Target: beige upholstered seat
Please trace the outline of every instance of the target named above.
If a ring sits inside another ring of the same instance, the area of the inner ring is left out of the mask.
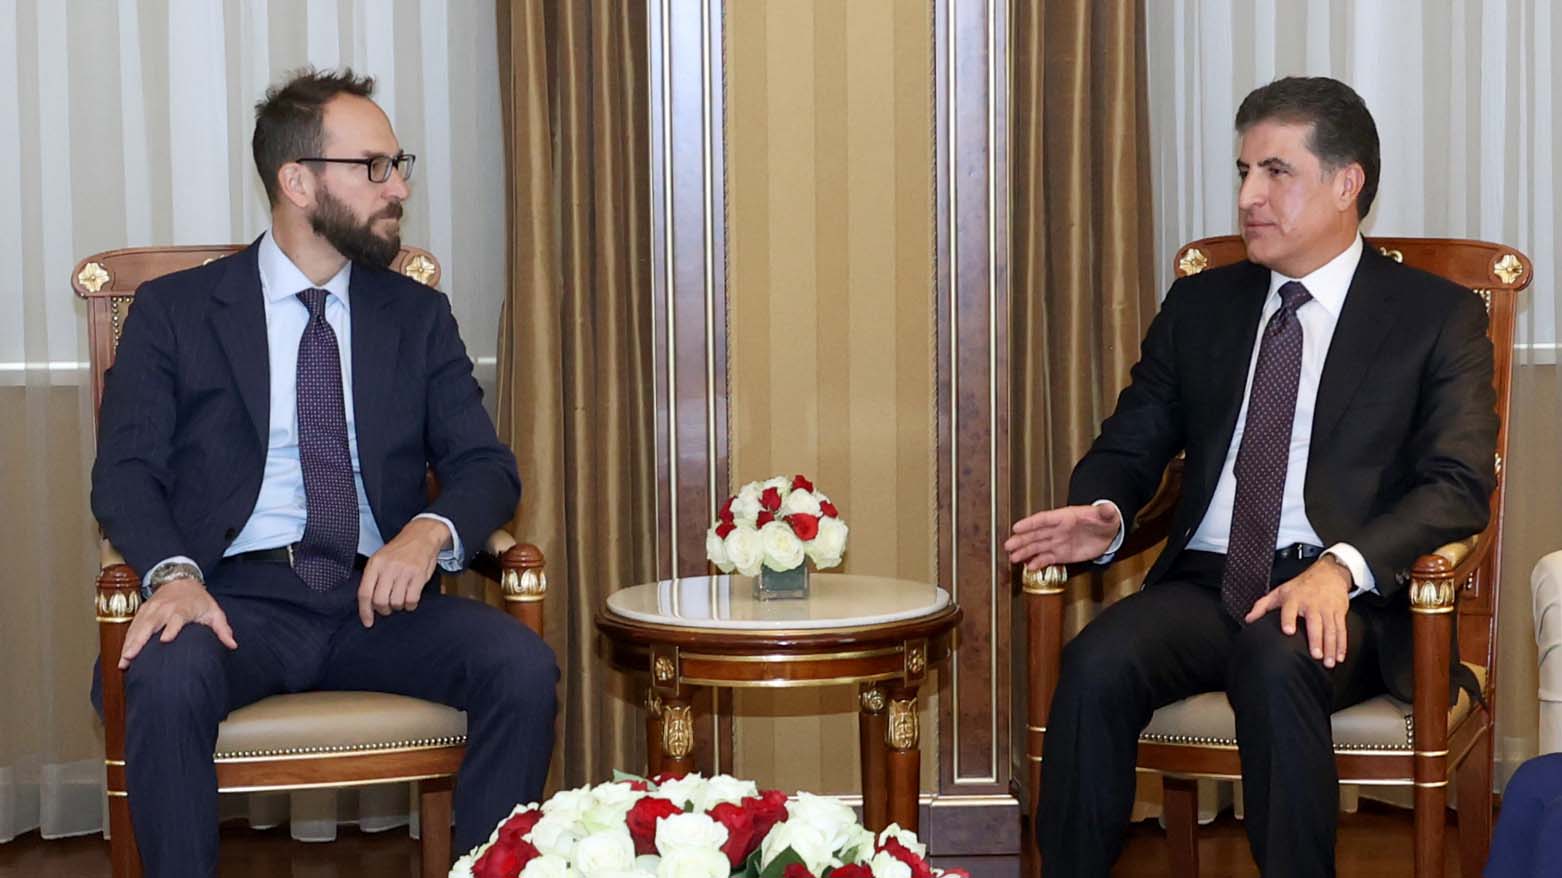
[[[1412,706],[1387,695],[1382,695],[1332,714],[1331,721],[1335,752],[1398,750],[1408,752],[1414,750]],[[1157,710],[1140,738],[1141,742],[1164,744],[1191,744],[1205,746],[1236,746],[1234,715],[1223,692],[1211,692],[1190,697]],[[1453,729],[1469,714],[1472,702],[1468,694],[1461,690],[1457,703],[1449,711],[1448,726]],[[1484,690],[1486,680],[1486,669],[1466,662]]]
[[[314,691],[273,696],[235,711],[220,725],[215,757],[217,761],[266,757],[317,755],[349,755],[464,745],[466,738],[465,713],[443,705],[404,696],[374,692]]]

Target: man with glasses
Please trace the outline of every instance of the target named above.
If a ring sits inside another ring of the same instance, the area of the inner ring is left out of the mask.
[[[460,570],[488,533],[512,516],[520,495],[515,459],[496,437],[445,296],[387,268],[400,249],[399,226],[415,157],[402,151],[386,116],[372,100],[373,79],[342,72],[303,71],[258,103],[252,152],[272,207],[272,228],[241,253],[148,283],[139,290],[105,386],[91,504],[105,535],[143,576],[145,602],[133,620],[117,663],[125,670],[127,779],[134,830],[148,875],[213,875],[217,859],[217,783],[212,759],[219,723],[230,711],[273,694],[311,689],[384,691],[442,703],[467,711],[469,744],[455,790],[456,848],[474,847],[516,803],[540,797],[552,747],[557,669],[552,652],[536,635],[492,606],[439,593],[436,572]],[[438,499],[427,501],[424,478],[431,467],[441,484]]]

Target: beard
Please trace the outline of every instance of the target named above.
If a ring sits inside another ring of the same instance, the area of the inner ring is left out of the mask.
[[[310,215],[310,225],[314,232],[326,240],[347,259],[381,268],[388,267],[400,251],[401,245],[399,234],[384,236],[373,231],[374,224],[382,218],[400,219],[403,212],[401,203],[393,203],[364,222],[359,222],[347,205],[322,188],[316,211]]]

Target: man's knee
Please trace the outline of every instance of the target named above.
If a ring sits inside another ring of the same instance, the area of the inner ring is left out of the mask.
[[[551,710],[555,703],[557,682],[560,675],[554,652],[550,646],[530,629],[517,625],[505,625],[473,644],[467,659],[473,677],[483,681],[491,696],[511,704]]]
[[[220,721],[226,706],[226,680],[223,662],[224,647],[209,627],[189,624],[172,642],[164,643],[155,634],[123,673],[127,705],[132,716],[146,710],[164,717],[185,715],[195,719],[212,719]]]
[[[1100,626],[1089,624],[1064,646],[1061,657],[1059,692],[1068,691],[1071,697],[1099,703],[1113,703],[1142,679],[1142,672],[1131,642],[1126,642]]]
[[[1504,801],[1534,800],[1544,802],[1562,799],[1562,752],[1538,756],[1523,763],[1512,776],[1503,793]]]
[[[1315,697],[1327,703],[1331,692],[1326,671],[1309,653],[1302,623],[1298,621],[1298,634],[1288,636],[1279,628],[1278,617],[1271,615],[1245,626],[1237,636],[1227,670],[1227,693],[1234,709],[1262,709],[1274,699],[1293,701],[1298,697]]]

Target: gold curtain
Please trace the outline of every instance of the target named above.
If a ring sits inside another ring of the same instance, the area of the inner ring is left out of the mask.
[[[619,586],[654,579],[654,496],[650,299],[645,17],[643,3],[596,0],[558,4],[543,0],[499,2],[499,52],[507,168],[508,288],[500,325],[497,410],[500,436],[516,451],[524,487],[514,532],[544,549],[550,583],[546,627],[562,671],[558,736],[550,780],[555,788],[606,779],[614,768],[643,769],[643,735],[628,681],[599,659],[592,614],[604,596]]]
[[[1014,452],[1017,516],[1064,502],[1071,469],[1088,447],[1123,386],[1155,307],[1144,21],[1140,4],[1063,0],[1016,4],[1013,100],[1013,322]],[[1144,571],[1130,564],[1112,568],[1090,594],[1072,594],[1067,618],[1068,634],[1079,630],[1098,606],[1134,589]]]

